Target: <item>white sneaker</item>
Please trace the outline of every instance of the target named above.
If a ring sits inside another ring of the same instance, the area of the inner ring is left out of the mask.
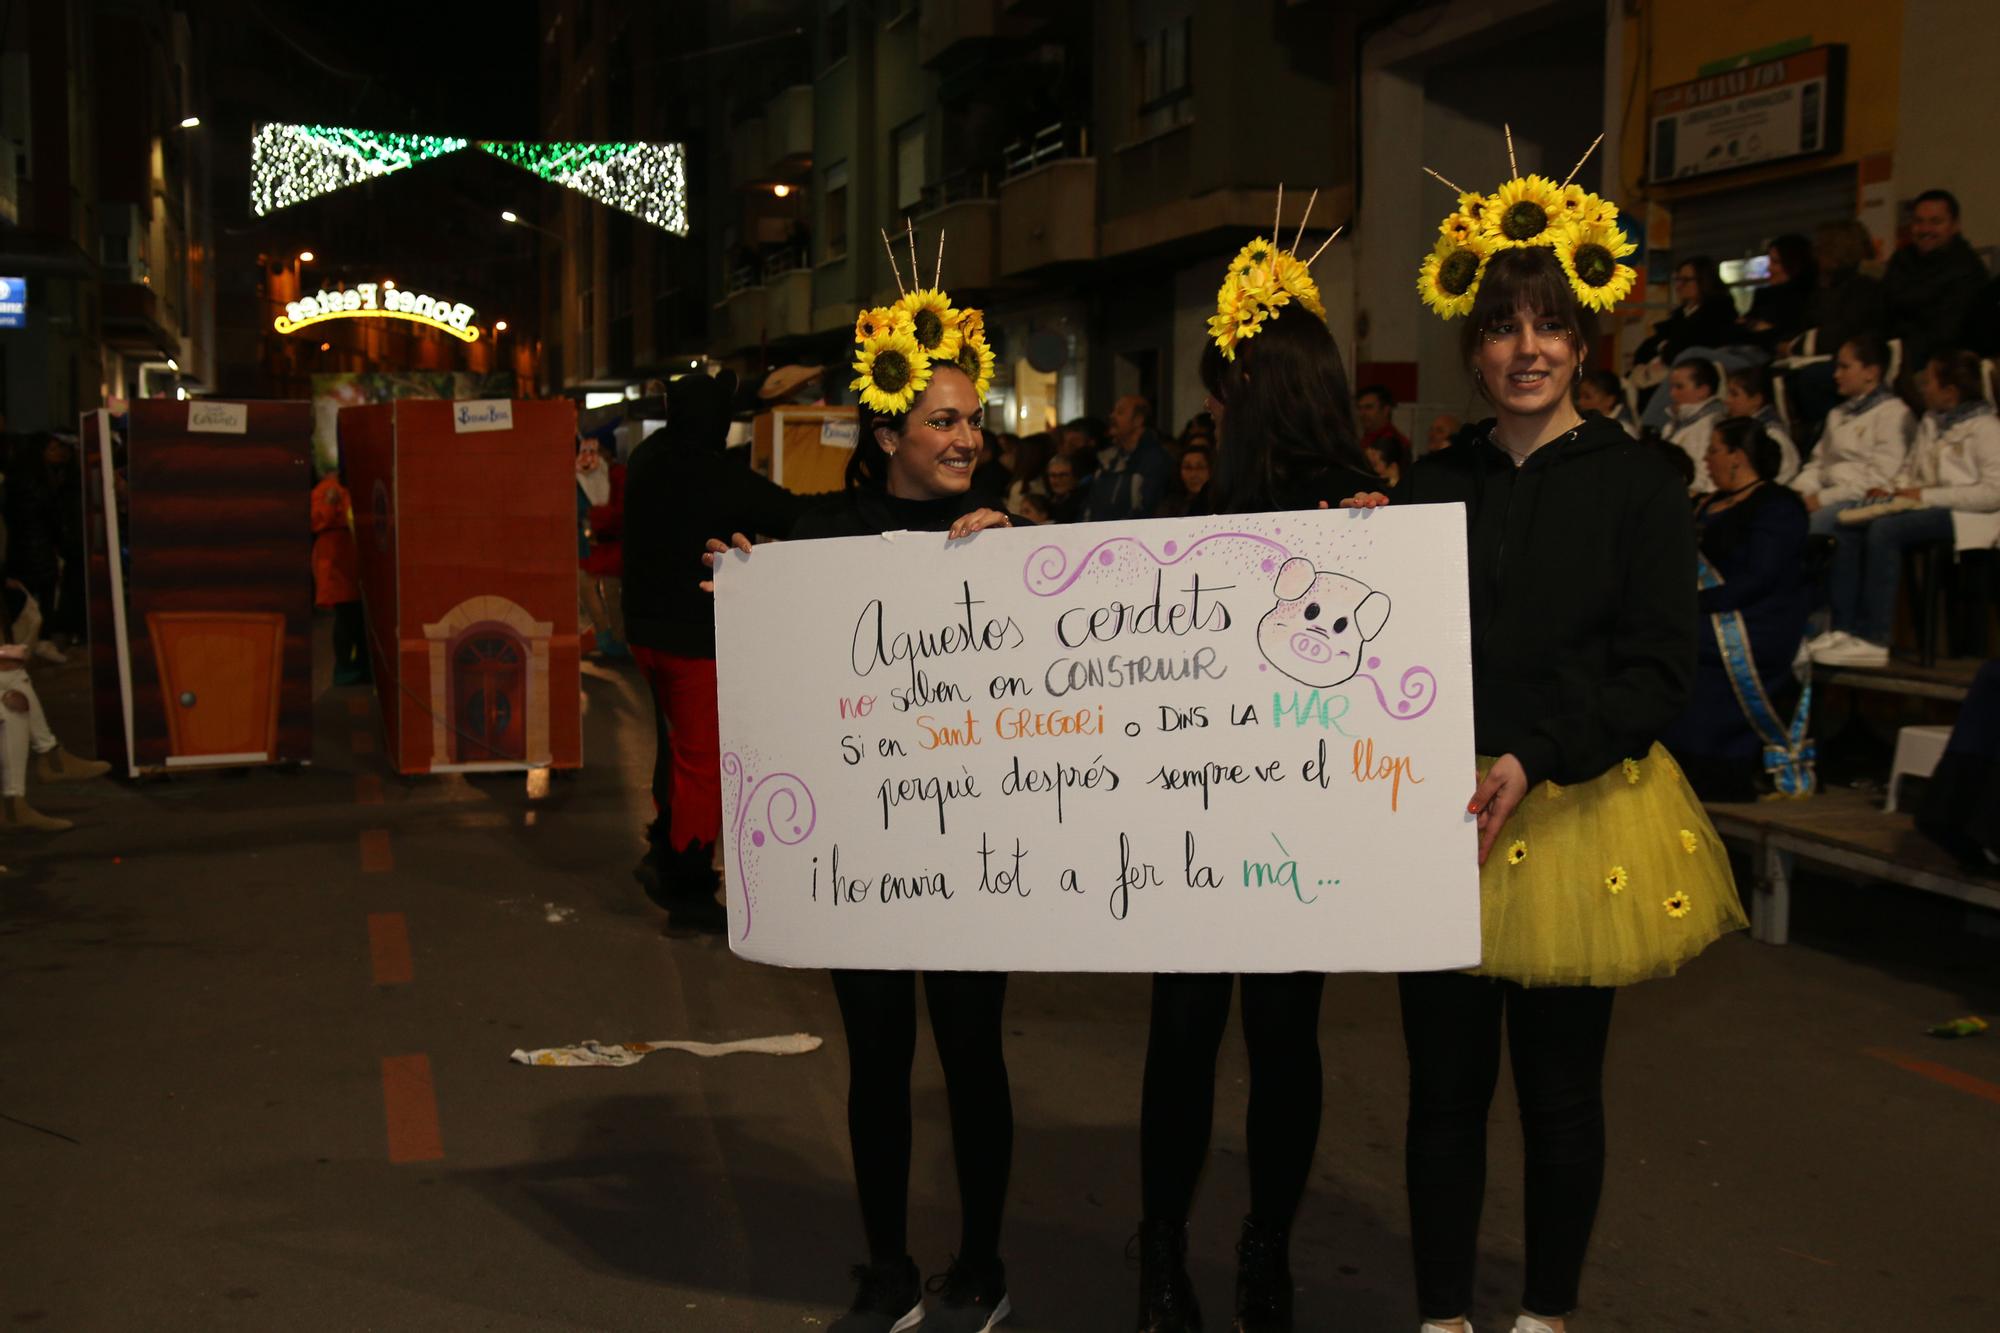
[[[1469,1323],[1462,1325],[1460,1330],[1451,1330],[1431,1322],[1427,1322],[1422,1325],[1419,1333],[1475,1333]]]
[[[1815,654],[1820,651],[1833,647],[1848,640],[1850,636],[1842,631],[1830,629],[1807,640],[1802,647],[1809,654]]]
[[[1889,647],[1847,635],[1845,641],[1813,653],[1813,659],[1816,664],[1828,666],[1863,667],[1883,667],[1888,665],[1890,658]]]
[[[68,662],[68,657],[54,643],[47,640],[38,640],[32,650],[35,657],[41,660],[55,664],[62,664]]]
[[[1554,1333],[1553,1329],[1546,1323],[1529,1315],[1523,1314],[1517,1318],[1513,1333]]]

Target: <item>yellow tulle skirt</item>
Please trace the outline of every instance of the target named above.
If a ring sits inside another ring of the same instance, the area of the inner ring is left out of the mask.
[[[1483,960],[1476,972],[1529,985],[1616,986],[1671,975],[1723,934],[1747,926],[1726,851],[1673,757],[1656,742],[1644,759],[1630,760],[1579,786],[1539,783],[1522,799],[1481,871]],[[1480,760],[1481,777],[1494,761]]]

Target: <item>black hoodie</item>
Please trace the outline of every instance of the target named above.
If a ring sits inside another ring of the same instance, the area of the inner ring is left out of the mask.
[[[641,442],[627,463],[623,536],[623,605],[629,643],[679,656],[712,658],[715,654],[713,598],[698,586],[709,574],[701,558],[708,538],[728,539],[733,532],[785,538],[810,503],[753,471],[725,449],[735,377],[728,371],[715,378],[691,373],[668,383],[667,425]]]
[[[1393,496],[1399,503],[1465,503],[1467,510],[1476,745],[1481,755],[1516,755],[1531,782],[1571,784],[1598,776],[1625,758],[1642,756],[1686,702],[1694,673],[1697,613],[1695,533],[1685,489],[1666,460],[1606,419],[1593,416],[1571,432],[1535,451],[1519,469],[1491,440],[1492,421],[1482,423],[1474,441],[1420,459]]]

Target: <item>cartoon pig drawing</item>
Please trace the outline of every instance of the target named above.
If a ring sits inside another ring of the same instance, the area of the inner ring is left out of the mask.
[[[1356,675],[1365,644],[1379,635],[1389,616],[1391,605],[1389,597],[1344,574],[1316,570],[1310,560],[1294,556],[1279,566],[1273,587],[1278,602],[1259,622],[1257,634],[1259,649],[1272,667],[1300,683],[1317,688],[1335,687]]]

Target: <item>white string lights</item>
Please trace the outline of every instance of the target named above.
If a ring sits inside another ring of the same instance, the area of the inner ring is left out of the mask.
[[[472,146],[473,140],[440,136],[390,134],[350,128],[271,123],[257,128],[252,139],[251,203],[257,217]],[[543,143],[480,141],[476,146],[546,180],[560,184],[674,234],[687,236],[689,227],[685,145],[677,143]]]

